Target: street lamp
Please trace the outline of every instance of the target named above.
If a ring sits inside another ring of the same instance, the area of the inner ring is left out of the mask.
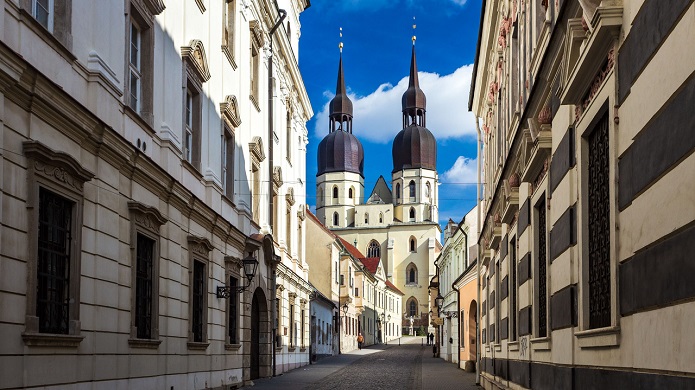
[[[437,307],[439,312],[440,311],[441,311],[444,299],[439,292],[437,296],[435,299],[435,304]]]
[[[253,256],[251,251],[248,256],[241,260],[244,269],[244,273],[246,277],[248,282],[246,285],[237,287],[225,286],[218,286],[216,292],[217,298],[229,298],[233,292],[240,293],[242,292],[251,285],[251,280],[255,277],[257,269],[259,263],[257,259]]]

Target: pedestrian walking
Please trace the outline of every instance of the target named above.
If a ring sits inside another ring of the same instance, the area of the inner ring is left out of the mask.
[[[358,348],[361,350],[363,345],[364,339],[364,338],[361,333],[359,333],[357,339],[358,344]]]

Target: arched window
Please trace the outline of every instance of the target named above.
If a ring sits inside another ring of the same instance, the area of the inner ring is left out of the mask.
[[[365,213],[365,224],[368,224],[369,222],[369,214],[367,213]]]
[[[416,193],[416,187],[415,182],[411,180],[409,184],[409,196],[411,201],[415,201]]]
[[[383,213],[380,213],[379,216],[379,223],[383,223]]]
[[[418,305],[417,301],[415,297],[410,297],[406,305],[407,310],[407,314],[410,318],[410,316],[415,317],[418,315],[417,310],[417,305]]]
[[[367,257],[371,258],[372,257],[380,257],[380,245],[376,240],[372,240],[368,245],[367,250]]]
[[[416,252],[417,247],[417,243],[415,237],[411,236],[409,242],[409,248],[410,252]]]
[[[348,192],[348,197],[349,199],[353,199],[353,188],[350,188]]]
[[[418,277],[418,273],[416,265],[414,263],[410,263],[406,268],[406,284],[417,284]]]
[[[334,212],[333,217],[333,224],[334,226],[338,226],[339,218],[339,216],[337,212]]]
[[[411,207],[409,213],[410,222],[411,221],[415,221],[415,208],[413,207]]]
[[[426,182],[426,191],[425,195],[427,199],[428,198],[431,196],[431,187],[430,182]]]
[[[338,187],[336,186],[333,187],[333,192],[332,197],[337,200],[338,198]]]
[[[397,185],[396,183],[396,196],[397,200],[400,200],[401,194],[401,187],[399,182]]]
[[[323,188],[319,188],[318,192],[317,201],[317,206],[321,206],[322,205],[324,200],[323,197]]]

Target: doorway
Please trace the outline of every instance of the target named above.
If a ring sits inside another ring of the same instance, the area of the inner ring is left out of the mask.
[[[251,308],[251,328],[250,351],[250,380],[271,376],[271,364],[272,358],[269,352],[272,348],[269,344],[269,322],[268,307],[263,290],[260,287],[255,290],[252,301]]]

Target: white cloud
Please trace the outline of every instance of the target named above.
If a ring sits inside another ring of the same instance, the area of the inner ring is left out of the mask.
[[[441,175],[443,183],[447,184],[458,185],[474,184],[477,183],[477,158],[468,158],[464,156],[459,156],[452,167],[446,171]]]
[[[435,73],[419,72],[420,85],[427,97],[427,127],[438,140],[449,138],[459,138],[467,136],[475,137],[474,115],[467,110],[467,104],[473,65],[464,65],[451,74],[441,75]],[[381,84],[372,92],[365,96],[359,96],[350,92],[348,94],[354,106],[353,132],[359,139],[381,143],[389,143],[402,128],[401,98],[408,86],[408,76],[404,76],[395,86],[388,83]],[[327,100],[321,111],[317,113],[315,132],[318,137],[323,137],[328,132],[328,103],[334,94],[326,93]]]
[[[468,0],[450,0],[455,4],[461,6],[465,5],[467,1]]]

